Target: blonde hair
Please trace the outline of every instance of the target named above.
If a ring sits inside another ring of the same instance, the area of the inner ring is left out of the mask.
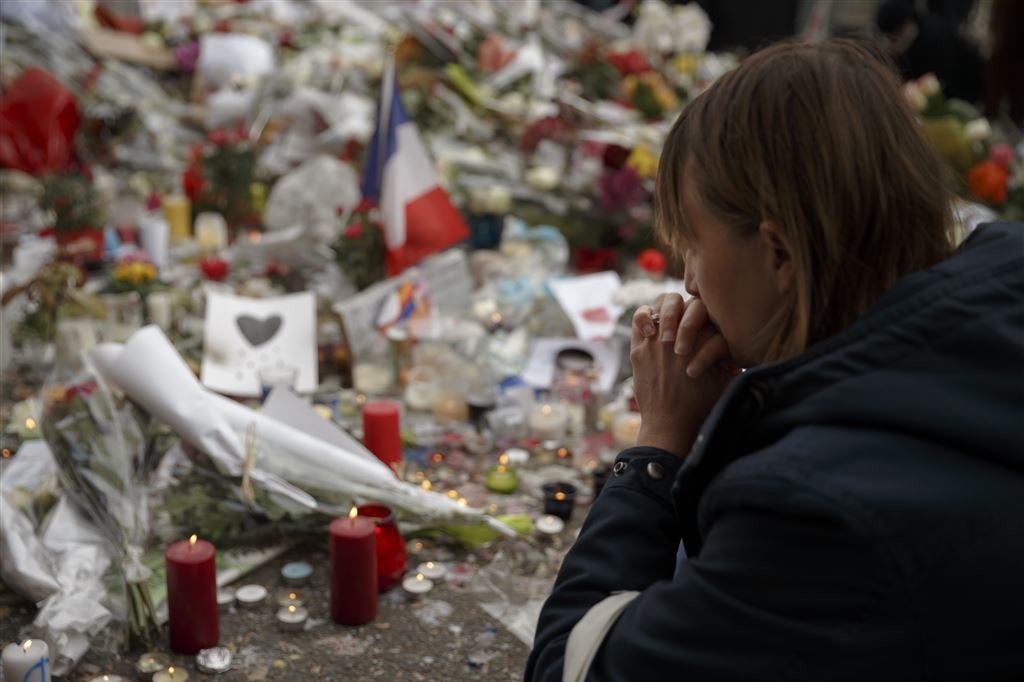
[[[655,193],[658,235],[680,254],[694,234],[682,210],[683,183],[688,183],[709,211],[739,235],[754,234],[763,220],[775,221],[786,235],[796,271],[796,281],[787,304],[778,311],[766,330],[769,362],[798,354],[811,344],[840,332],[864,313],[898,278],[948,258],[955,242],[951,205],[940,162],[921,132],[893,71],[871,47],[845,38],[813,44],[781,43],[754,54],[688,104],[670,131],[662,153]]]

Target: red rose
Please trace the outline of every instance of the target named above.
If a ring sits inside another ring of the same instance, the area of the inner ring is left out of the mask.
[[[357,206],[354,213],[365,213],[370,211],[378,205],[374,199],[364,197]]]
[[[655,249],[645,249],[638,255],[637,262],[640,268],[649,273],[654,274],[663,274],[667,265],[667,261],[664,255],[659,251]]]
[[[192,165],[187,168],[183,175],[182,182],[183,190],[190,200],[194,201],[199,194],[201,194],[205,187],[205,181],[203,177],[201,168],[197,165]]]
[[[210,133],[209,138],[211,142],[217,146],[223,146],[227,142],[228,138],[228,133],[223,130],[215,130]]]
[[[228,263],[222,259],[217,257],[204,258],[199,260],[198,265],[201,273],[205,279],[212,281],[222,281],[228,276],[229,270]]]
[[[344,232],[345,237],[349,239],[356,239],[362,236],[364,228],[363,224],[360,222],[356,222],[347,227]]]
[[[610,144],[605,147],[602,157],[603,164],[609,168],[617,170],[623,167],[631,154],[631,150],[619,145],[614,144]]]

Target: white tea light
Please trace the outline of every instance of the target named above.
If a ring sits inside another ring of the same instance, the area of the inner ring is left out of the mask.
[[[240,587],[235,593],[235,597],[240,605],[249,607],[257,605],[263,602],[268,597],[268,592],[266,588],[260,585],[251,584]]]
[[[432,580],[440,580],[446,577],[447,573],[447,569],[446,565],[440,562],[429,561],[420,564],[417,569],[417,573],[422,575],[427,579]]]
[[[218,605],[221,610],[228,608],[235,602],[235,592],[229,589],[220,588],[217,592],[217,601]]]
[[[232,667],[233,658],[230,650],[225,647],[219,646],[200,650],[196,657],[196,664],[200,672],[208,674],[220,674],[229,671]]]
[[[311,565],[306,562],[291,562],[284,565],[281,570],[282,577],[286,583],[293,585],[303,584],[311,577],[313,570]]]
[[[514,466],[521,466],[527,463],[530,458],[530,453],[526,449],[520,448],[510,448],[504,451],[504,455],[508,458],[508,464]]]
[[[187,670],[171,666],[164,670],[160,671],[154,674],[151,682],[184,682],[189,679],[189,674]]]
[[[49,651],[48,645],[42,640],[29,639],[19,643],[11,643],[3,649],[2,658],[4,682],[21,682],[25,680],[44,682],[50,682],[51,678]]]
[[[535,523],[535,527],[538,532],[547,535],[554,535],[563,531],[565,525],[563,520],[551,514],[539,517]]]
[[[433,580],[427,579],[423,573],[418,573],[414,576],[410,576],[404,579],[402,583],[403,589],[409,594],[417,596],[427,593],[433,588]]]
[[[169,666],[170,660],[166,654],[159,652],[148,652],[141,655],[136,663],[136,670],[141,674],[146,675],[150,675],[163,670]]]
[[[303,629],[308,618],[308,610],[301,606],[297,606],[293,604],[282,608],[278,610],[277,615],[278,623],[282,630],[295,631]]]
[[[104,674],[93,677],[89,682],[127,682],[123,677],[116,675],[110,675]]]

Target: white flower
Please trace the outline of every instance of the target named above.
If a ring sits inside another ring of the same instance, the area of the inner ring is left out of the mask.
[[[673,26],[675,37],[675,52],[680,53],[703,53],[710,39],[712,24],[708,16],[696,2],[674,7]]]
[[[550,166],[537,166],[527,171],[525,179],[527,183],[530,187],[539,191],[549,191],[558,186],[560,179],[558,171]]]
[[[941,91],[941,86],[936,76],[932,73],[928,73],[918,79],[917,84],[920,90],[924,95],[926,97],[931,97],[940,93]]]
[[[927,97],[921,90],[918,84],[912,80],[904,84],[904,95],[914,111],[920,112],[924,109],[927,103]]]
[[[965,124],[963,131],[968,140],[973,141],[980,141],[990,138],[992,131],[990,125],[986,118],[980,117]]]

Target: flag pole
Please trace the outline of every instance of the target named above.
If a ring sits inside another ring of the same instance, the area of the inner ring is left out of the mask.
[[[382,188],[383,175],[391,130],[390,121],[393,104],[393,98],[395,91],[395,50],[394,46],[389,46],[387,52],[382,80],[381,105],[379,120],[379,128],[377,156],[378,161],[377,168],[377,187]]]

